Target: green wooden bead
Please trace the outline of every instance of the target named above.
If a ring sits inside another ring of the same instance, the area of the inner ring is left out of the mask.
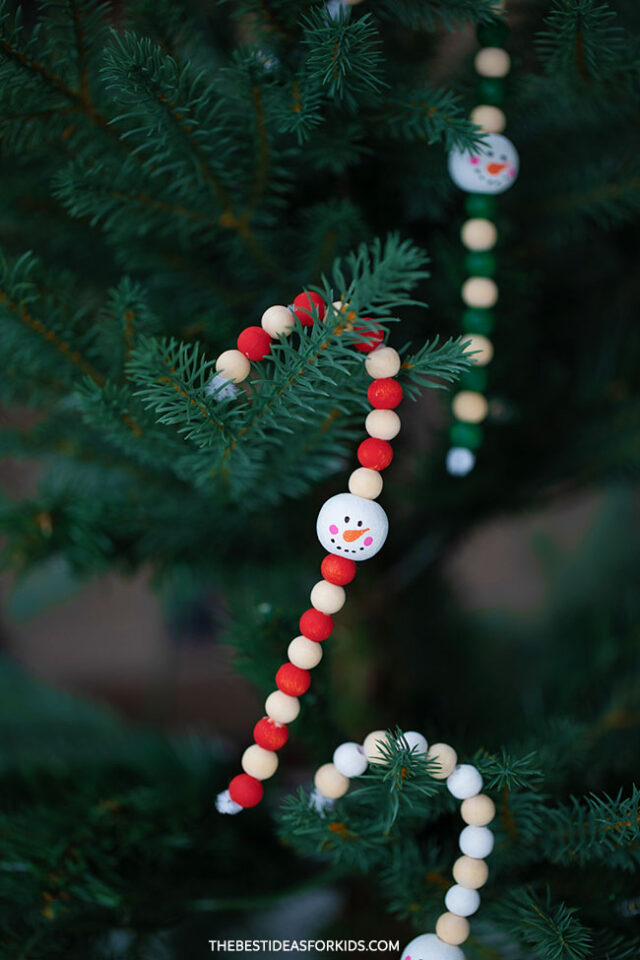
[[[470,307],[462,314],[462,328],[465,333],[475,333],[487,336],[492,332],[495,324],[495,316],[491,310],[477,307]]]
[[[484,77],[479,80],[477,85],[478,99],[481,103],[498,106],[504,104],[505,94],[505,85],[502,78]]]
[[[451,425],[449,437],[454,446],[458,446],[465,447],[472,450],[479,448],[482,442],[483,436],[482,428],[477,424],[472,424],[460,421],[456,421]]]
[[[479,45],[485,47],[504,47],[509,37],[509,29],[504,20],[496,19],[488,23],[479,24],[476,31],[477,40]]]
[[[486,369],[478,366],[474,366],[462,375],[457,386],[462,390],[469,390],[482,393],[486,390],[488,382],[488,375]]]
[[[489,251],[469,251],[465,257],[465,268],[470,276],[492,277],[495,273],[496,269],[496,259],[493,253]]]
[[[467,214],[471,217],[490,218],[494,215],[496,208],[496,199],[494,195],[487,194],[469,193],[465,199],[465,207]]]

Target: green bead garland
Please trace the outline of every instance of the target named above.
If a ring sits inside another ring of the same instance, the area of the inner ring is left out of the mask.
[[[488,251],[469,251],[465,257],[465,269],[470,276],[492,277],[495,273],[496,267],[496,260],[494,254]]]
[[[505,86],[502,78],[484,77],[477,84],[478,97],[480,102],[491,105],[500,106],[504,103],[505,95]]]
[[[488,194],[479,194],[471,193],[466,195],[465,200],[465,210],[469,217],[486,218],[490,218],[495,214],[496,208],[496,200],[495,196]]]
[[[474,451],[482,445],[483,433],[482,428],[477,424],[473,424],[460,421],[455,421],[450,428],[450,439],[453,446],[464,447]]]
[[[494,328],[495,324],[495,316],[492,310],[475,307],[470,307],[465,310],[462,316],[462,328],[465,333],[476,333],[486,336],[490,335]]]

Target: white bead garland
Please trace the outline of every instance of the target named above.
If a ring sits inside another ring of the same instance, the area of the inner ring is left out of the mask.
[[[274,690],[267,698],[265,702],[265,714],[276,723],[287,724],[295,720],[299,714],[300,710],[300,706],[299,699],[288,695],[279,690]]]
[[[326,763],[317,769],[314,779],[314,783],[317,790],[324,796],[330,799],[337,799],[345,794],[349,787],[349,779],[339,772],[333,763]]]
[[[437,743],[430,746],[427,755],[427,760],[434,761],[435,765],[431,772],[431,776],[435,779],[447,779],[453,771],[457,763],[457,756],[456,752],[450,745],[443,743]]]
[[[494,352],[493,345],[486,336],[478,334],[464,334],[462,340],[468,343],[465,353],[473,354],[472,358],[477,365],[481,366],[485,366],[491,361]]]
[[[375,730],[368,734],[363,743],[363,749],[369,763],[382,764],[387,762],[383,752],[384,748],[387,744],[386,730]]]
[[[461,806],[460,810],[461,816],[465,823],[476,826],[486,826],[494,819],[496,811],[494,802],[491,798],[483,794],[478,795],[465,799]]]
[[[465,917],[471,916],[478,910],[480,903],[480,897],[477,891],[456,884],[449,889],[445,896],[445,905],[448,911],[458,916]]]
[[[464,942],[469,937],[469,924],[467,920],[450,912],[441,915],[436,922],[436,935],[445,943],[456,946]]]
[[[368,766],[368,760],[362,746],[354,742],[346,742],[337,747],[333,755],[333,763],[340,773],[349,778],[362,775],[366,770]]]
[[[453,476],[466,476],[473,468],[475,464],[475,454],[469,449],[462,447],[453,447],[449,449],[446,458],[446,467],[448,472]]]
[[[216,361],[215,367],[217,372],[226,379],[238,383],[242,382],[247,379],[250,372],[250,363],[246,356],[237,349],[230,349],[220,354]]]
[[[472,423],[480,423],[486,418],[489,409],[487,400],[481,393],[473,391],[461,391],[454,395],[452,402],[452,409],[455,416],[462,421]]]
[[[268,779],[276,772],[279,763],[277,753],[274,751],[267,750],[257,744],[251,744],[244,752],[241,759],[241,765],[244,771],[251,776],[259,780]]]
[[[460,850],[466,855],[475,859],[483,859],[492,852],[494,844],[494,834],[486,827],[481,827],[470,825],[464,828],[460,834],[459,843]]]
[[[482,789],[483,783],[482,778],[479,772],[473,765],[467,764],[456,765],[454,770],[447,779],[447,787],[450,793],[457,799],[463,800],[479,794]]]
[[[456,883],[468,889],[476,889],[483,886],[487,882],[488,876],[488,867],[484,860],[465,855],[458,858],[454,864],[452,872]]]
[[[416,756],[426,756],[428,751],[428,743],[425,737],[420,733],[416,731],[405,731],[397,742],[398,746],[405,747],[411,751]]]
[[[276,340],[281,336],[289,336],[293,330],[295,325],[295,318],[291,311],[286,307],[282,305],[275,305],[268,308],[263,314],[261,320],[261,325],[271,338]]]
[[[495,305],[498,299],[498,289],[497,285],[493,279],[486,277],[470,277],[464,283],[461,289],[461,295],[463,300],[467,306],[472,307],[489,308]]]

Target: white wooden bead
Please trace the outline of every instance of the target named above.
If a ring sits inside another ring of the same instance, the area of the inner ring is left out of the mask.
[[[274,775],[278,766],[278,757],[276,752],[264,749],[257,744],[253,744],[244,751],[241,760],[241,764],[245,773],[259,780],[267,779]]]
[[[461,239],[464,246],[468,249],[475,251],[487,251],[493,248],[497,240],[498,234],[496,226],[492,221],[482,218],[473,218],[465,221],[461,229]]]
[[[382,741],[383,746],[387,746],[388,742],[385,730],[375,730],[367,735],[363,743],[363,749],[369,763],[373,763],[382,764],[388,761],[381,751],[379,742]]]
[[[319,793],[325,797],[331,799],[337,799],[342,796],[348,791],[350,782],[348,778],[338,771],[333,763],[327,763],[318,768],[315,774],[314,780],[314,784]]]
[[[245,381],[251,371],[250,363],[246,356],[236,349],[230,349],[222,353],[216,360],[216,371],[226,379],[238,383]]]
[[[349,477],[348,488],[351,493],[362,498],[373,500],[379,496],[383,487],[383,480],[380,472],[369,468],[361,467],[353,471]]]
[[[461,290],[462,298],[466,305],[472,307],[489,308],[495,305],[498,299],[498,289],[497,285],[493,279],[486,277],[470,277],[464,283]]]
[[[445,905],[448,911],[460,917],[467,917],[472,915],[478,910],[480,903],[480,897],[477,891],[456,884],[449,889],[445,896]]]
[[[491,798],[483,794],[479,794],[463,801],[460,808],[460,813],[464,822],[470,825],[477,826],[486,826],[494,819],[496,811],[494,802]]]
[[[394,410],[386,409],[373,409],[367,416],[365,423],[365,427],[369,435],[376,438],[389,441],[395,438],[401,430],[401,421],[399,416]]]
[[[470,825],[462,830],[459,840],[459,846],[461,851],[468,856],[477,859],[482,859],[489,855],[493,849],[494,843],[494,836],[491,830],[486,827],[481,827]]]
[[[485,860],[470,857],[465,855],[456,860],[453,867],[453,876],[457,884],[469,889],[476,889],[481,887],[487,882],[488,876],[488,868]]]
[[[465,349],[465,353],[473,354],[472,358],[475,364],[479,366],[485,366],[491,361],[494,352],[493,345],[489,339],[483,335],[479,334],[464,334],[462,339],[467,345]]]
[[[462,800],[475,796],[482,790],[483,782],[481,775],[475,766],[468,764],[461,764],[456,766],[454,770],[447,779],[447,787],[450,793],[456,798]]]
[[[506,117],[503,111],[499,108],[492,105],[483,104],[475,107],[472,111],[470,117],[472,122],[488,133],[499,134],[503,132],[506,126]]]
[[[486,47],[479,50],[475,58],[474,65],[477,73],[482,76],[487,77],[500,78],[505,76],[509,73],[511,65],[511,59],[508,53],[504,49],[496,47]]]
[[[346,742],[337,747],[333,755],[333,762],[337,770],[346,777],[353,778],[361,775],[367,770],[368,762],[363,747],[355,742]]]
[[[261,324],[264,330],[268,333],[270,337],[277,340],[281,336],[289,336],[294,329],[295,319],[291,311],[286,307],[282,305],[272,305],[263,314],[261,320]]]
[[[483,394],[473,391],[461,391],[453,397],[452,404],[452,410],[457,419],[471,423],[480,423],[486,418],[489,409],[487,401]]]
[[[432,769],[431,776],[435,779],[441,780],[447,778],[453,771],[457,762],[457,756],[456,752],[450,745],[443,743],[438,743],[430,745],[427,755],[427,760],[433,760],[438,764]]]
[[[322,643],[318,643],[300,635],[293,639],[288,646],[288,655],[289,661],[299,668],[308,670],[313,668],[319,664],[323,656]]]
[[[457,946],[466,941],[469,935],[470,930],[468,921],[464,918],[448,912],[441,915],[436,922],[436,935],[445,943],[452,945]]]
[[[338,585],[333,584],[325,580],[321,580],[313,587],[310,597],[312,606],[317,610],[325,614],[330,615],[338,612],[344,605],[346,598],[346,594],[344,588]]]
[[[290,696],[279,690],[274,690],[267,698],[265,702],[265,713],[275,722],[283,724],[287,724],[296,719],[300,711],[300,704],[298,698]]]
[[[446,944],[434,934],[422,934],[410,941],[404,949],[400,960],[465,960],[463,952],[458,947]]]
[[[394,348],[387,346],[380,346],[367,355],[365,362],[365,368],[370,377],[375,379],[395,377],[401,368],[401,359],[398,353]]]
[[[416,756],[426,756],[428,751],[428,744],[426,738],[420,733],[416,731],[405,731],[397,742],[398,746],[407,748]]]

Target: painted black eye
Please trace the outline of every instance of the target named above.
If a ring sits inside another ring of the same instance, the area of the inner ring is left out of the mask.
[[[492,157],[494,156],[494,152],[489,150],[487,155],[490,157]]]
[[[361,527],[363,523],[362,521],[358,521],[357,526],[360,527]]]
[[[507,156],[503,154],[503,155],[500,156],[500,159],[503,161],[507,161]]]
[[[344,518],[344,522],[347,523],[349,523],[350,519],[348,516]]]

